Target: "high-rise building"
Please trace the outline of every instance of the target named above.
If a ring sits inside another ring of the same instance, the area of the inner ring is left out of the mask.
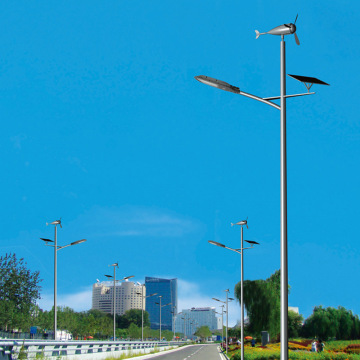
[[[156,293],[156,296],[148,297],[146,303],[146,310],[149,314],[150,321],[150,325],[152,329],[160,329],[160,305],[159,296],[162,296],[161,301],[162,308],[161,309],[161,326],[162,330],[173,330],[173,313],[177,314],[176,313],[177,307],[177,279],[164,279],[152,277],[145,277],[145,281],[146,291],[148,295]],[[162,306],[171,303],[167,306]]]
[[[176,316],[175,325],[175,331],[184,334],[184,328],[185,330],[185,336],[188,338],[192,336],[196,331],[196,330],[202,326],[208,326],[210,330],[216,330],[218,327],[218,320],[216,316],[216,309],[213,307],[205,307],[201,308],[194,308],[182,310],[181,313]]]
[[[127,310],[134,309],[145,309],[145,300],[146,290],[143,285],[139,285],[129,281],[116,283],[115,290],[115,306],[116,314],[123,315]],[[114,282],[110,281],[106,281],[102,282],[98,282],[93,285],[92,298],[92,309],[95,309],[103,311],[107,313],[113,314],[113,300]],[[137,294],[143,292],[144,298],[140,295]]]

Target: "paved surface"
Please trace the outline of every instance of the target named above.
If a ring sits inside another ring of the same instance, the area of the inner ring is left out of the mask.
[[[154,354],[149,357],[145,357],[152,360],[220,360],[222,359],[219,353],[217,344],[213,344],[209,345],[205,344],[201,344],[199,345],[191,345],[180,348],[179,350],[167,352],[167,351],[158,354]]]

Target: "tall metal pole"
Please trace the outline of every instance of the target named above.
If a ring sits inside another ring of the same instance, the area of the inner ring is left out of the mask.
[[[286,147],[286,85],[285,62],[285,46],[284,35],[282,35],[280,56],[281,58],[281,73],[280,77],[281,81],[280,87],[281,87],[280,101],[281,105],[281,182],[281,360],[288,360],[288,335],[287,331],[288,327],[288,274],[287,241],[287,170]]]
[[[114,281],[113,290],[113,341],[116,341],[116,266],[114,266],[114,273],[113,277]]]
[[[222,344],[224,341],[224,331],[223,326],[224,328],[223,321],[223,317],[224,309],[224,305],[220,306],[222,307]]]
[[[58,339],[57,338],[57,225],[55,225],[55,235],[54,258],[54,340]]]
[[[186,340],[186,326],[185,324],[186,318],[184,313],[184,340]]]
[[[243,225],[241,225],[241,360],[244,360],[244,311],[243,292],[244,270],[243,253]]]
[[[142,286],[142,293],[141,291],[142,299],[142,305],[141,303],[142,309],[142,341],[144,341],[144,330],[143,332],[144,328],[144,296],[143,291],[144,285],[140,285]]]
[[[174,306],[173,315],[173,326],[174,338],[174,342],[176,338],[175,327],[175,320],[176,306]]]
[[[161,301],[161,296],[160,298],[160,337],[159,341],[161,341],[162,337],[161,339],[161,308],[162,310]]]
[[[228,354],[228,294],[229,290],[225,290],[226,294],[226,354]]]

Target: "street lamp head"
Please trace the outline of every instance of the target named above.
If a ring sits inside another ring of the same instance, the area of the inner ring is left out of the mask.
[[[74,245],[79,244],[87,241],[85,240],[87,239],[82,239],[71,243],[70,245]]]
[[[212,298],[213,300],[221,302],[222,301],[216,298]]]
[[[149,295],[146,297],[151,297],[159,294],[155,293],[154,293]]]
[[[104,275],[109,278],[113,278],[113,276],[111,275]]]
[[[218,242],[216,242],[211,240],[207,242],[211,243],[210,244],[225,248],[226,246],[225,245]]]
[[[195,76],[195,79],[202,83],[219,89],[238,94],[240,94],[240,90],[239,87],[234,86],[227,83],[223,81],[210,77],[203,75],[198,75],[200,76]]]
[[[111,266],[118,267],[118,263],[116,263],[118,262],[114,263],[108,266]]]
[[[125,277],[124,276],[123,280],[127,280],[134,277],[134,275],[129,276]]]
[[[42,240],[46,243],[53,242],[55,241],[49,239],[43,238],[39,238]]]
[[[252,245],[253,246],[255,244],[260,245],[258,242],[249,240],[243,240],[246,242]]]

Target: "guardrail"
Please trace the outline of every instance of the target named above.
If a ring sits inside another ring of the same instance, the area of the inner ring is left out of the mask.
[[[51,360],[102,360],[111,357],[119,357],[123,355],[131,356],[137,354],[147,354],[153,351],[162,351],[179,346],[185,343],[178,341],[162,342],[156,341],[101,341],[45,341],[32,340],[0,339],[0,360],[19,360],[28,359]]]

